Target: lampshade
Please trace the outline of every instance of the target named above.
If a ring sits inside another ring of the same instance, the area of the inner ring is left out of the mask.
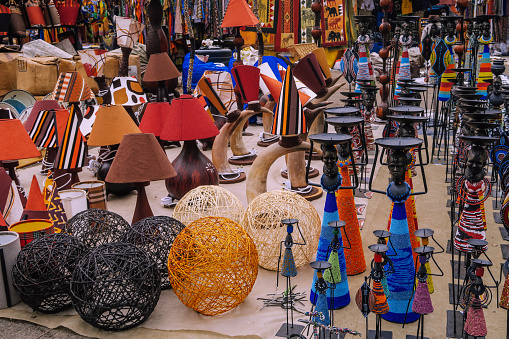
[[[27,202],[23,214],[27,215],[27,219],[50,219],[50,217],[42,194],[36,177],[37,176],[33,175],[32,181]]]
[[[145,82],[152,82],[163,81],[171,79],[178,78],[181,74],[176,67],[167,53],[156,53],[151,55],[146,68],[145,74],[143,80]]]
[[[254,14],[245,0],[230,0],[228,4],[227,8],[222,21],[221,28],[235,27],[250,26],[255,26],[260,22]]]
[[[95,98],[93,93],[90,88],[82,77],[78,72],[68,72],[66,73],[61,73],[57,82],[54,90],[51,97],[51,100],[56,100],[60,103],[61,102],[71,102],[71,103],[88,100]]]
[[[23,206],[18,189],[17,190],[16,184],[10,177],[9,175],[3,167],[0,167],[0,212],[3,216],[4,220],[9,224],[12,224],[19,221],[21,219],[23,210]]]
[[[141,104],[147,102],[147,98],[141,86],[135,77],[115,77],[112,82],[110,87],[111,97],[112,95],[111,104],[116,105],[132,106]]]
[[[106,55],[107,51],[99,49],[88,49],[86,50],[79,50],[78,53],[81,59],[81,61],[87,74],[87,76],[92,77],[100,77],[104,75],[104,67],[106,60]]]
[[[38,157],[41,155],[34,144],[27,132],[21,123],[21,121],[17,119],[4,119],[0,121],[0,161],[9,160],[15,160]]]
[[[181,97],[173,100],[167,117],[161,132],[160,138],[164,140],[175,141],[181,141],[203,139],[213,137],[219,134],[219,131],[197,98],[189,95],[181,95]]]
[[[294,76],[298,79],[308,87],[315,93],[320,93],[326,86],[325,82],[320,66],[316,57],[314,53],[310,53],[307,55],[298,62],[294,69]]]
[[[200,89],[202,93],[217,110],[223,115],[227,114],[227,110],[218,94],[212,86],[210,79],[204,76],[201,76],[203,77],[199,80],[197,85],[199,89]]]
[[[70,113],[67,109],[59,109],[55,110],[50,110],[40,111],[37,115],[33,126],[29,134],[30,137],[37,147],[57,147],[60,143],[64,134],[68,118]]]
[[[146,104],[143,112],[143,116],[141,121],[139,127],[142,133],[153,133],[156,137],[160,136],[163,125],[168,115],[170,108],[170,104],[167,102],[151,102]]]
[[[165,179],[177,176],[177,174],[165,153],[158,142],[154,135],[150,133],[136,133],[134,134],[127,134],[123,137],[110,169],[106,178],[106,182],[117,183],[139,183]]]
[[[55,169],[74,169],[83,167],[85,164],[88,152],[87,144],[84,142],[85,140],[79,128],[79,121],[80,119],[74,110],[76,109],[75,106],[71,106],[71,110],[67,122],[63,136],[59,137],[60,141],[59,147],[55,161],[54,166]]]
[[[316,56],[317,60],[326,79],[328,79],[332,77],[331,71],[329,65],[325,51],[325,50],[322,46],[321,48],[317,48],[312,51],[312,53]]]
[[[260,69],[256,67],[247,65],[240,65],[232,68],[232,74],[244,101],[248,103],[254,103],[259,102],[259,89]]]
[[[279,101],[280,95],[283,85],[284,84],[275,79],[270,77],[263,74],[261,74],[261,77],[275,101]],[[305,105],[310,98],[308,95],[300,91],[298,91],[300,100],[302,105]]]
[[[117,43],[119,46],[128,48],[132,49],[135,45],[139,38],[145,26],[132,18],[115,16]]]
[[[49,110],[55,110],[60,109],[60,106],[56,100],[39,100],[41,101],[36,101],[30,113],[30,114],[24,124],[25,129],[29,132],[31,130],[40,111]]]
[[[289,67],[287,71],[283,82],[283,86],[278,103],[277,111],[275,112],[272,130],[272,134],[284,136],[296,135],[307,132],[305,115],[302,107],[295,82],[293,78],[293,70]]]
[[[88,141],[88,145],[93,146],[105,146],[119,144],[125,134],[141,133],[140,129],[136,125],[132,119],[122,106],[114,105],[100,107],[96,114],[96,118],[91,131]]]

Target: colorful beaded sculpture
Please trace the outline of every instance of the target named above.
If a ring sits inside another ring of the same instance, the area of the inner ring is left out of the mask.
[[[429,288],[427,282],[428,274],[426,266],[427,262],[428,263],[426,255],[420,255],[419,258],[420,267],[417,276],[417,286],[415,291],[413,304],[412,307],[412,311],[422,315],[429,314],[433,312],[433,308],[430,295]]]
[[[479,44],[480,44],[479,49],[478,64],[479,66],[477,78],[477,93],[484,96],[480,99],[487,99],[487,91],[489,84],[485,80],[493,79],[493,74],[491,71],[491,62],[490,49],[489,44],[494,41],[491,35],[489,39],[485,39],[482,35],[478,40]]]
[[[368,34],[363,36],[359,36],[357,40],[358,46],[359,59],[358,64],[358,70],[356,78],[357,82],[355,90],[356,92],[360,92],[360,83],[362,82],[373,81],[373,71],[369,55],[368,47],[372,42]]]
[[[323,279],[323,275],[321,271],[316,272],[317,279],[314,285],[316,292],[314,301],[316,305],[315,307],[315,311],[321,313],[323,316],[317,316],[313,317],[313,321],[326,326],[330,325],[330,319],[328,303],[327,293],[330,289],[328,287],[327,282]]]
[[[411,36],[406,37],[402,35],[399,40],[399,41],[402,46],[401,57],[399,62],[399,66],[397,72],[397,80],[411,80],[410,62],[409,55],[409,47],[413,41]],[[396,99],[401,91],[401,87],[398,85],[396,85],[395,94]]]
[[[454,35],[453,40],[447,35],[443,40],[447,47],[447,51],[444,56],[444,63],[446,67],[445,71],[442,75],[439,92],[438,99],[441,101],[445,101],[449,100],[451,96],[452,83],[448,80],[456,78],[456,74],[453,70],[455,66],[453,55],[453,51],[452,46],[456,43],[457,39]]]
[[[509,310],[509,273],[506,277],[504,285],[500,299],[499,306],[504,309]]]
[[[481,305],[481,301],[479,298],[475,297],[472,301],[471,307],[467,310],[467,318],[465,322],[464,330],[468,335],[476,337],[485,337],[487,334],[487,328],[482,306]]]
[[[349,189],[336,190],[336,200],[338,211],[339,219],[345,221],[346,225],[343,229],[343,237],[346,235],[350,243],[350,248],[344,250],[346,261],[346,269],[348,275],[355,275],[364,272],[366,269],[366,265],[362,242],[355,205],[353,190]],[[350,187],[351,185],[350,177],[348,171],[351,161],[349,158],[346,162],[338,161],[338,165],[343,181],[342,186]]]
[[[386,255],[391,256],[395,272],[387,277],[388,286],[390,293],[388,297],[389,312],[382,315],[383,319],[393,322],[400,323],[405,322],[405,315],[407,311],[407,305],[412,303],[415,268],[413,258],[405,204],[411,192],[410,186],[405,182],[401,183],[407,186],[406,193],[399,196],[394,196],[391,192],[391,188],[396,184],[392,181],[387,190],[387,196],[391,199],[394,204],[391,217],[390,233],[392,233],[391,240],[392,245]],[[406,323],[417,321],[420,315],[410,311],[406,316]]]

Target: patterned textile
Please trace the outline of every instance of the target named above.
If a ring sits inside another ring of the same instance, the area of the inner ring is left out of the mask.
[[[456,250],[469,253],[473,248],[468,242],[469,239],[479,239],[486,240],[485,229],[486,231],[486,223],[485,218],[483,218],[482,208],[484,207],[484,203],[479,204],[478,202],[482,199],[482,193],[485,187],[484,180],[476,183],[470,183],[469,181],[465,180],[463,189],[467,192],[468,199],[471,203],[465,202],[464,208],[461,214],[457,232],[454,239],[454,246]],[[487,246],[483,249],[487,251]]]
[[[286,136],[295,135],[307,132],[306,120],[300,99],[296,84],[293,78],[293,71],[288,67],[283,83],[283,87],[280,96],[277,109],[274,115],[272,134],[277,135]]]
[[[259,18],[260,22],[261,29],[263,33],[276,33],[277,29],[277,23],[278,13],[280,1],[274,0],[246,0],[251,7],[256,16]],[[254,4],[257,3],[257,6]]]
[[[387,302],[387,300],[381,281],[378,281],[374,280],[372,284],[372,290],[375,297],[375,302],[373,307],[371,311],[376,314],[385,314],[389,312],[389,306]]]
[[[283,263],[281,269],[281,275],[287,277],[294,277],[297,275],[297,271],[293,255],[291,248],[285,248],[285,251],[283,259]]]
[[[479,299],[475,298],[472,302],[472,306],[468,309],[467,314],[467,320],[466,318],[464,329],[467,334],[474,337],[485,337],[487,334],[487,328],[482,306],[480,306],[481,302]]]
[[[375,115],[374,114],[374,110],[369,110],[363,109],[362,111],[362,115],[365,121],[364,128],[364,132],[366,139],[366,147],[368,151],[375,150],[374,137],[371,123],[373,120]]]
[[[59,103],[64,102],[71,102],[71,103],[93,99],[96,98],[95,97],[89,86],[85,82],[85,81],[82,77],[78,72],[68,72],[66,73],[61,73],[57,82],[54,90],[51,97],[51,100],[57,100]]]
[[[447,46],[447,51],[444,56],[444,64],[446,65],[446,69],[442,75],[439,92],[438,99],[441,101],[446,101],[450,99],[451,95],[452,82],[448,81],[456,78],[456,74],[453,70],[455,67],[455,63],[453,55],[453,51],[452,46],[456,43],[457,39],[455,37],[453,41],[449,41],[446,36],[443,41]]]
[[[87,146],[84,141],[84,138],[79,128],[80,123],[79,118],[75,111],[75,107],[71,105],[71,113],[69,116],[65,132],[62,138],[61,142],[55,161],[55,168],[60,169],[69,169],[80,168],[84,166],[88,151],[87,150]]]
[[[340,61],[340,70],[347,83],[350,84],[356,79],[358,71],[358,61],[359,57],[356,54],[353,48],[348,48],[343,55]]]
[[[368,51],[367,48],[371,42],[370,38],[365,37],[359,37],[357,41],[358,41],[359,45],[359,56],[358,65],[357,80],[368,81],[373,80],[373,73]],[[361,38],[365,38],[362,41]]]
[[[323,47],[346,45],[348,41],[345,35],[347,31],[346,27],[347,15],[345,12],[345,5],[348,6],[351,1],[339,0],[323,0],[323,6],[324,6],[321,23],[322,29]],[[313,24],[310,26],[314,26],[314,22]]]
[[[444,41],[445,40],[440,39],[435,45],[430,59],[432,69],[435,77],[440,77],[445,71],[450,62],[450,53],[448,48]]]
[[[412,307],[412,311],[419,314],[429,314],[433,312],[433,308],[429,291],[428,286],[426,281],[418,281],[417,286],[415,293]]]

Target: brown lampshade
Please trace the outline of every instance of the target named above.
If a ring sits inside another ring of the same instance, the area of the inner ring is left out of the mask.
[[[40,101],[36,101],[30,113],[30,114],[24,124],[26,130],[29,132],[32,128],[40,111],[49,110],[55,110],[60,109],[60,106],[56,100],[38,100]]]
[[[235,27],[250,26],[256,26],[259,22],[258,18],[254,14],[245,0],[230,0],[228,4],[227,8],[222,21],[221,28]]]
[[[324,77],[319,63],[315,54],[311,53],[307,55],[298,62],[293,71],[295,77],[298,79],[311,90],[315,93],[318,94],[324,90],[326,86]]]
[[[105,146],[119,144],[125,134],[141,133],[140,129],[136,125],[132,119],[123,107],[119,105],[110,105],[106,106],[101,106],[96,114],[96,118],[91,131],[88,141],[88,146]]]
[[[165,179],[175,177],[177,174],[165,153],[154,135],[150,133],[137,133],[133,134],[127,134],[123,137],[105,181],[112,183],[141,183]]]
[[[16,119],[4,119],[0,121],[0,161],[9,160],[15,160],[39,157],[41,154],[31,139],[20,120]]]
[[[160,136],[163,125],[168,115],[170,108],[170,104],[167,102],[150,102],[145,106],[142,119],[140,123],[139,128],[143,133],[153,133],[156,137]]]
[[[167,53],[157,53],[151,55],[148,63],[146,69],[145,74],[143,80],[145,82],[152,82],[163,81],[171,79],[178,78],[181,74],[176,67]]]
[[[171,104],[169,113],[162,129],[160,137],[162,140],[177,141],[182,141],[202,139],[213,137],[219,134],[219,131],[210,117],[198,99],[190,95],[181,95],[180,98],[174,99]]]
[[[322,47],[320,48],[316,48],[311,52],[315,55],[325,77],[327,79],[331,78],[332,75],[324,48]]]

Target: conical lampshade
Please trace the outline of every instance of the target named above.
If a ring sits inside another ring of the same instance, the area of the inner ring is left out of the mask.
[[[51,100],[56,100],[60,103],[61,102],[68,102],[72,103],[76,102],[83,101],[95,98],[95,97],[89,86],[86,83],[82,76],[77,72],[68,72],[66,73],[61,73],[57,82],[54,90],[51,97]]]
[[[261,77],[275,101],[279,101],[280,94],[283,86],[282,82],[280,82],[277,80],[263,74],[261,74]],[[300,91],[299,92],[299,97],[302,105],[305,105],[310,98],[308,95]]]
[[[60,109],[60,106],[56,100],[38,100],[40,101],[36,101],[31,111],[29,116],[25,122],[24,125],[25,129],[29,132],[31,130],[40,111],[49,110],[55,110]]]
[[[154,181],[174,177],[177,175],[172,165],[154,135],[150,133],[137,133],[133,134],[127,134],[123,137],[110,169],[106,178],[106,182],[117,183],[138,183]]]
[[[107,51],[99,49],[89,49],[87,50],[79,50],[78,53],[87,75],[87,76],[92,77],[100,77],[104,75],[104,68],[106,60],[106,55]]]
[[[255,103],[259,102],[259,89],[260,69],[256,67],[247,65],[240,65],[233,68],[231,72],[241,94],[244,102],[251,103]]]
[[[151,55],[146,68],[145,74],[143,80],[145,82],[152,82],[163,81],[171,79],[178,78],[181,74],[176,67],[167,53],[156,53]]]
[[[217,110],[223,115],[227,114],[227,110],[219,96],[213,87],[210,81],[211,80],[204,76],[198,81],[197,87],[198,86],[202,93]]]
[[[41,155],[34,143],[21,123],[21,121],[17,119],[5,119],[0,121],[0,161],[11,160],[15,160],[38,157]]]
[[[320,66],[316,57],[312,52],[300,60],[297,64],[294,69],[294,76],[298,79],[303,83],[310,89],[315,93],[318,94],[324,90],[326,86],[323,74],[322,74]]]
[[[235,27],[250,26],[255,26],[260,22],[254,14],[245,0],[230,0],[228,4],[227,8],[222,21],[221,28]]]
[[[23,214],[27,214],[27,219],[49,219],[50,217],[39,186],[36,176],[34,174],[32,181],[27,202]]]
[[[177,141],[182,141],[202,139],[213,137],[219,134],[219,131],[208,114],[203,107],[198,99],[189,95],[182,95],[181,97],[172,101],[170,110],[163,127],[160,137],[162,140]]]
[[[142,133],[151,133],[158,137],[160,136],[163,125],[168,115],[170,108],[170,104],[167,102],[151,102],[145,105],[142,119],[139,128]]]
[[[128,17],[122,17],[116,16],[115,19],[117,40],[117,44],[121,47],[124,47],[132,49],[135,45],[143,31],[145,27],[144,25],[133,19]]]
[[[96,115],[96,119],[92,128],[88,141],[88,146],[105,146],[119,144],[125,134],[141,133],[140,129],[136,125],[132,119],[122,106],[114,105],[100,107]]]
[[[307,132],[306,121],[303,109],[300,100],[295,82],[293,78],[292,69],[288,68],[284,79],[283,86],[278,103],[277,111],[274,116],[272,131],[272,134],[286,136],[296,135]]]
[[[316,57],[321,69],[324,74],[325,78],[328,79],[332,77],[331,71],[327,59],[326,53],[324,48],[317,48],[312,51],[312,52]]]
[[[47,110],[39,111],[29,134],[31,138],[37,147],[57,147],[60,143],[64,135],[68,119],[70,114],[67,109],[59,109],[55,110]]]

